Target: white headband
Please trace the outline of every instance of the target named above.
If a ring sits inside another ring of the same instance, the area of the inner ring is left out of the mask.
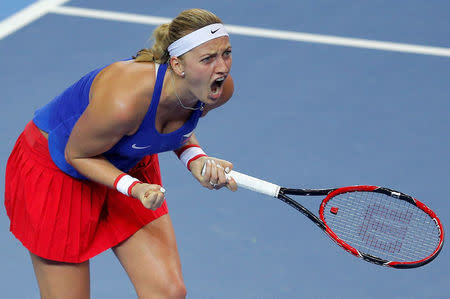
[[[170,57],[179,56],[185,53],[198,46],[210,40],[220,37],[225,36],[229,36],[225,29],[224,25],[220,23],[216,23],[201,28],[186,35],[169,45],[168,49]]]

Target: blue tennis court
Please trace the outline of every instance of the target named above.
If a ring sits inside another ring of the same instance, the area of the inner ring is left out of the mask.
[[[408,193],[429,205],[438,215],[447,229],[450,218],[450,197],[446,189],[450,184],[450,36],[449,1],[412,1],[406,2],[370,1],[223,1],[121,1],[77,0],[7,1],[0,3],[0,87],[1,93],[0,129],[0,193],[4,193],[5,164],[16,139],[35,111],[84,74],[99,66],[132,56],[140,49],[149,45],[148,38],[157,24],[173,18],[183,9],[198,7],[214,11],[228,27],[233,50],[232,76],[235,82],[235,93],[229,103],[200,120],[196,133],[207,154],[232,161],[235,169],[279,184],[304,188],[321,188],[362,184],[387,186]],[[395,270],[368,264],[344,252],[304,216],[277,200],[244,190],[233,193],[226,190],[210,191],[201,187],[181,164],[173,153],[164,153],[159,156],[171,216],[174,223],[189,298],[447,298],[450,278],[450,255],[445,244],[440,255],[430,264],[413,270]],[[0,273],[0,298],[39,298],[39,292],[28,253],[9,231],[9,222],[2,204],[0,211],[0,251],[3,257]],[[133,286],[110,250],[91,260],[91,298],[136,298]],[[318,209],[318,199],[305,197],[301,202],[314,211]]]

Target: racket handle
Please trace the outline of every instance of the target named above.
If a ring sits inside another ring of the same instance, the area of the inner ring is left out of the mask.
[[[281,187],[278,185],[256,178],[233,170],[226,174],[227,178],[230,176],[235,180],[238,186],[249,190],[267,195],[277,198]]]

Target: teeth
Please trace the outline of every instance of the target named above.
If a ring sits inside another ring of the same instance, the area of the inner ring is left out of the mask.
[[[211,93],[214,95],[218,94],[223,83],[223,81],[227,78],[225,77],[221,77],[217,79],[216,79],[212,85],[211,88]]]

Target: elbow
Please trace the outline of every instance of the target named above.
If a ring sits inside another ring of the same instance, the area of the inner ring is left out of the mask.
[[[64,151],[64,155],[66,162],[72,166],[74,166],[73,164],[73,160],[74,160],[72,155],[71,155],[69,150],[67,146],[66,147]]]

